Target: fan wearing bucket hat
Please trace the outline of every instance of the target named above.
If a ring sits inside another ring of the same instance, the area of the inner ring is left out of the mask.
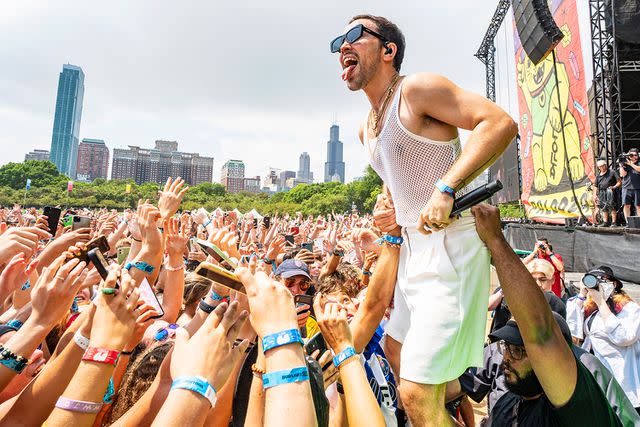
[[[622,184],[622,181],[618,173],[614,170],[609,169],[607,162],[600,158],[596,163],[598,171],[596,178],[595,186],[593,186],[593,201],[602,217],[604,226],[615,226],[617,221],[617,210],[619,207],[617,193]]]
[[[293,296],[300,295],[305,295],[313,283],[310,274],[309,269],[306,263],[297,259],[287,259],[278,266],[275,273],[277,280],[287,287]],[[301,304],[296,307],[299,328],[305,328],[305,337],[312,337],[320,330],[315,319],[311,314],[311,306],[306,304]]]
[[[503,355],[503,366],[506,384],[512,391],[498,400],[492,409],[489,421],[490,426],[541,426],[552,425],[568,426],[583,425],[614,426],[621,425],[610,404],[591,373],[574,355],[566,336],[568,329],[563,333],[542,292],[524,265],[506,240],[502,232],[498,208],[482,204],[471,208],[476,220],[476,229],[489,250],[510,310],[515,320],[494,333],[493,337],[500,340],[499,345]]]
[[[583,321],[584,341],[581,348],[594,353],[610,369],[635,407],[640,409],[640,378],[638,374],[640,370],[640,307],[623,289],[623,283],[616,278],[611,268],[606,266],[601,266],[589,271],[583,278],[582,282],[587,291],[587,296],[579,313],[583,316],[577,319]]]

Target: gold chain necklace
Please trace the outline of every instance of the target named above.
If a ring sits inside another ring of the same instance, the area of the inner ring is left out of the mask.
[[[371,127],[375,136],[378,136],[379,130],[379,122],[381,117],[384,113],[394,91],[395,86],[401,77],[399,74],[396,74],[389,85],[385,92],[384,99],[378,112],[372,107],[369,114],[368,123]]]

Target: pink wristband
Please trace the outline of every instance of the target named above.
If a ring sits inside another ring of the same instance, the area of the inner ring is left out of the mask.
[[[70,399],[60,396],[57,401],[55,405],[56,408],[82,413],[98,413],[102,407],[102,403],[96,403],[76,400]]]

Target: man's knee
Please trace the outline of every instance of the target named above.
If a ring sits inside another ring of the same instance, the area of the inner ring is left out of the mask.
[[[400,388],[400,393],[403,403],[407,406],[422,407],[429,411],[440,408],[444,410],[446,384],[433,385],[425,384],[420,384],[401,379]]]

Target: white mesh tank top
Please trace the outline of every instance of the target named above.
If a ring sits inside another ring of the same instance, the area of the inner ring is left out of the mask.
[[[368,131],[366,121],[364,130],[365,146],[367,150],[371,166],[378,174],[390,190],[396,211],[396,220],[399,225],[405,227],[416,226],[420,212],[431,196],[436,181],[447,173],[461,152],[459,137],[447,142],[435,141],[412,133],[405,128],[399,120],[398,109],[403,82],[401,82],[388,111],[382,130],[377,138],[367,139]],[[465,188],[455,194],[464,194]]]

